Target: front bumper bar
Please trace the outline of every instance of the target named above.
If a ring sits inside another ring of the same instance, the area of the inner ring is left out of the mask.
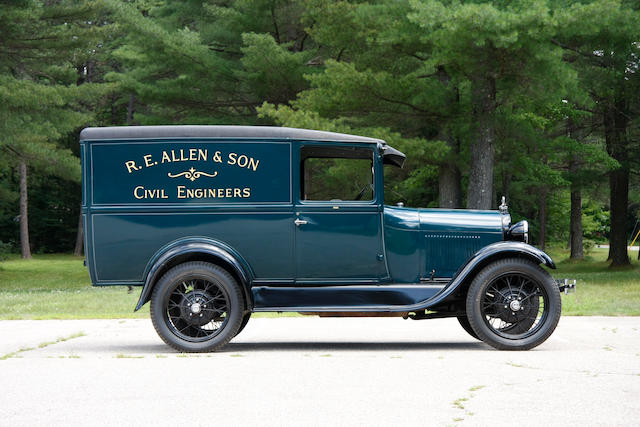
[[[560,292],[564,292],[566,294],[575,292],[576,288],[576,279],[569,279],[565,278],[563,279],[555,279],[556,282],[559,288]]]

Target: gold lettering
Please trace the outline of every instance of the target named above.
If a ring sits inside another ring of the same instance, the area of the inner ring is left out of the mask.
[[[149,154],[143,156],[145,162],[145,166],[148,167],[154,166],[153,165],[152,156]]]
[[[134,197],[139,200],[146,199],[167,199],[169,198],[164,189],[145,189],[144,186],[138,186],[134,188],[133,193]],[[178,187],[178,198],[184,198],[181,195],[181,191]]]
[[[232,165],[236,165],[242,168],[251,169],[249,170],[256,171],[259,165],[260,161],[258,160],[243,154],[239,155],[236,153],[229,153],[228,158],[227,164]]]
[[[216,151],[212,159],[213,161],[218,163],[222,163],[221,151]]]
[[[136,165],[135,162],[136,161],[126,161],[125,164],[126,168],[127,166],[128,173],[132,173],[130,172],[134,171],[138,170]]]
[[[208,156],[208,149],[188,148],[190,149],[180,149],[179,153],[175,150],[163,151],[161,163],[166,163],[188,161],[206,161]],[[150,166],[156,164],[150,162]],[[215,155],[213,160],[216,161]],[[217,160],[221,161],[220,159]]]
[[[186,198],[185,193],[185,186],[181,185],[180,185],[178,186],[177,187],[177,197],[178,199],[182,199]]]
[[[138,199],[144,199],[145,197],[143,196],[139,196],[138,194],[138,190],[143,190],[144,192],[144,187],[142,186],[136,186],[133,193],[135,198]]]
[[[239,188],[235,187],[231,188],[196,188],[190,189],[183,185],[179,185],[177,188],[177,199],[203,199],[246,198],[251,197],[251,188]],[[144,192],[144,196],[137,193],[133,194],[138,198],[153,198],[168,199],[164,189],[147,190],[140,186],[135,191],[139,189]]]
[[[256,171],[258,167],[259,163],[259,160],[253,159],[255,158],[250,158],[249,160],[249,164],[248,168],[250,168],[254,171]]]

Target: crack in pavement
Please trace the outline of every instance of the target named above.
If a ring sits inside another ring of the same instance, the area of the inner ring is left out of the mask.
[[[26,352],[44,348],[59,343],[68,341],[72,339],[82,337],[87,335],[82,331],[80,331],[65,337],[60,337],[53,341],[46,341],[41,343],[36,347],[23,347],[16,351],[4,354],[5,355],[0,356],[0,360],[5,360],[16,357],[19,357],[19,354]]]

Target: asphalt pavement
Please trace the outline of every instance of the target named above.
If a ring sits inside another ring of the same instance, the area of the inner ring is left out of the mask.
[[[158,338],[149,320],[0,321],[0,426],[171,425],[203,426],[352,425],[501,426],[640,425],[640,317],[563,317],[555,333],[541,347],[525,352],[499,352],[467,335],[454,319],[416,321],[391,318],[323,319],[305,316],[301,318],[252,318],[245,330],[220,353],[180,354],[170,349]]]

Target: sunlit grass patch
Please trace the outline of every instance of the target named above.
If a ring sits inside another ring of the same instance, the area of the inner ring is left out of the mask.
[[[577,280],[577,289],[575,293],[562,296],[563,315],[573,315],[640,316],[640,264],[636,258],[638,253],[632,252],[631,266],[620,269],[611,269],[607,261],[608,249],[593,249],[583,261],[570,260],[568,250],[553,248],[549,252],[556,262],[557,270],[548,270],[555,278],[569,278]]]
[[[87,270],[83,265],[83,258],[61,254],[49,255],[37,255],[31,260],[23,260],[16,256],[0,263],[0,319],[76,319],[99,318],[149,318],[149,304],[137,312],[133,311],[139,297],[141,288],[135,287],[131,293],[124,287],[92,287]],[[605,315],[612,316],[627,315],[640,316],[640,264],[634,257],[631,268],[613,270],[607,265],[607,249],[593,249],[583,261],[568,261],[569,251],[559,248],[552,248],[549,252],[554,259],[558,268],[549,272],[556,278],[576,278],[578,285],[576,293],[563,296],[563,315]],[[295,313],[255,313],[253,317],[299,316]]]

